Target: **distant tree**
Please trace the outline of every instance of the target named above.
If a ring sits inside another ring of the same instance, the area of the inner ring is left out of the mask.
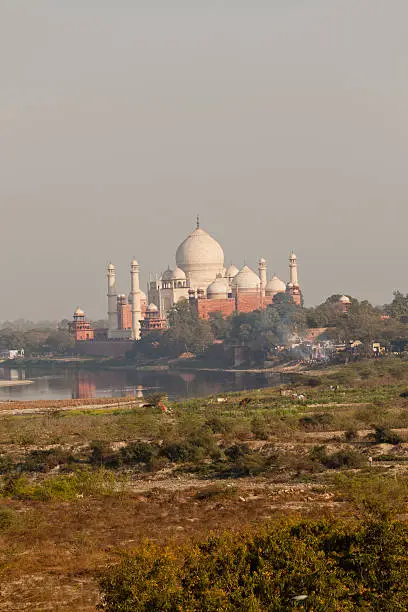
[[[214,335],[217,339],[224,339],[227,337],[230,330],[230,319],[223,316],[221,312],[214,312],[210,314],[210,322],[212,331]]]
[[[408,294],[404,296],[404,294],[399,291],[395,291],[393,294],[394,296],[393,300],[390,304],[385,307],[385,312],[393,318],[406,323],[408,322]]]
[[[69,351],[74,347],[75,343],[73,336],[67,331],[62,330],[58,330],[50,333],[46,338],[45,343],[45,347],[54,352],[63,354]]]
[[[172,355],[178,355],[184,352],[201,353],[214,342],[214,335],[210,322],[199,318],[197,311],[187,300],[181,300],[168,312],[168,320],[169,328],[161,335],[160,342],[160,350],[163,354]]]

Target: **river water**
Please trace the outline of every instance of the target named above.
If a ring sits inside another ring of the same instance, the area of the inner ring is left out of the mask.
[[[15,381],[27,379],[33,380],[33,384],[0,387],[0,401],[13,400],[19,401],[81,398],[134,396],[143,397],[153,392],[159,391],[168,394],[170,399],[178,399],[190,397],[198,397],[235,391],[273,386],[280,383],[280,375],[271,373],[221,372],[195,371],[191,372],[164,371],[154,372],[142,372],[135,370],[105,370],[91,371],[79,368],[75,369],[69,368],[63,369],[59,367],[41,370],[25,368],[0,368],[0,380],[10,380]]]

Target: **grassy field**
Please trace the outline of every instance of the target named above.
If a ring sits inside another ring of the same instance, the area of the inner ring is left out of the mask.
[[[210,532],[238,531],[285,517],[339,517],[347,521],[353,516],[363,516],[369,504],[390,509],[405,521],[408,465],[408,362],[389,358],[377,361],[363,362],[298,376],[294,385],[167,404],[167,413],[154,406],[143,407],[131,403],[96,406],[81,410],[81,401],[71,405],[69,411],[60,410],[67,402],[54,402],[37,413],[13,415],[11,406],[3,405],[0,414],[0,589],[0,610],[95,610],[99,598],[98,577],[107,565],[116,561],[121,551],[134,549],[146,536],[159,545],[203,538]],[[33,408],[34,401],[18,408]]]

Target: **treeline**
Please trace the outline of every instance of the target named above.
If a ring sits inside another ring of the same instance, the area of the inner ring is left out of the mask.
[[[213,535],[198,544],[189,544],[181,548],[162,548],[146,541],[132,554],[125,555],[120,563],[110,568],[100,579],[102,597],[100,608],[109,612],[168,611],[247,612],[302,610],[328,612],[358,610],[404,611],[408,609],[408,591],[406,587],[408,575],[408,526],[379,515],[364,522],[343,522],[330,520],[306,521],[267,526],[242,534]]]
[[[53,327],[46,327],[38,326],[31,329],[18,329],[11,327],[3,327],[0,331],[0,347],[6,349],[19,349],[24,348],[26,357],[35,354],[43,354],[49,352],[65,353],[74,347],[74,340],[67,328],[55,326]]]
[[[337,343],[359,340],[362,342],[362,351],[369,355],[373,341],[391,346],[398,351],[402,351],[408,343],[408,297],[396,291],[392,303],[383,307],[374,307],[367,301],[361,301],[351,298],[351,305],[347,314],[341,310],[338,303],[340,295],[332,295],[323,303],[315,307],[307,308],[295,304],[290,296],[279,293],[275,298],[274,303],[265,309],[248,313],[236,313],[224,319],[220,313],[213,313],[208,322],[199,318],[194,307],[186,301],[181,301],[170,311],[168,319],[169,329],[163,333],[151,333],[135,345],[135,353],[150,357],[159,356],[176,356],[186,352],[202,355],[217,339],[232,344],[243,344],[250,347],[254,361],[262,361],[267,353],[271,353],[278,347],[302,337],[307,328],[327,328],[324,337]]]

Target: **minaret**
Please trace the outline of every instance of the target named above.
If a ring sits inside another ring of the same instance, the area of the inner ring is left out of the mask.
[[[266,261],[264,258],[260,258],[259,262],[258,263],[258,271],[260,279],[260,287],[261,295],[264,296],[265,294],[265,290],[267,282],[267,268]]]
[[[116,287],[115,266],[110,262],[107,268],[108,290],[107,294],[108,300],[108,338],[111,332],[117,329],[117,302]]]
[[[291,254],[290,252],[289,261],[290,283],[294,286],[298,286],[297,262],[297,259],[295,254],[292,250]]]
[[[140,340],[140,329],[141,325],[140,321],[142,317],[141,314],[141,301],[140,296],[139,273],[139,266],[137,261],[134,258],[131,262],[130,273],[131,271],[131,289],[132,303],[131,307],[132,319],[132,339],[136,340]]]

